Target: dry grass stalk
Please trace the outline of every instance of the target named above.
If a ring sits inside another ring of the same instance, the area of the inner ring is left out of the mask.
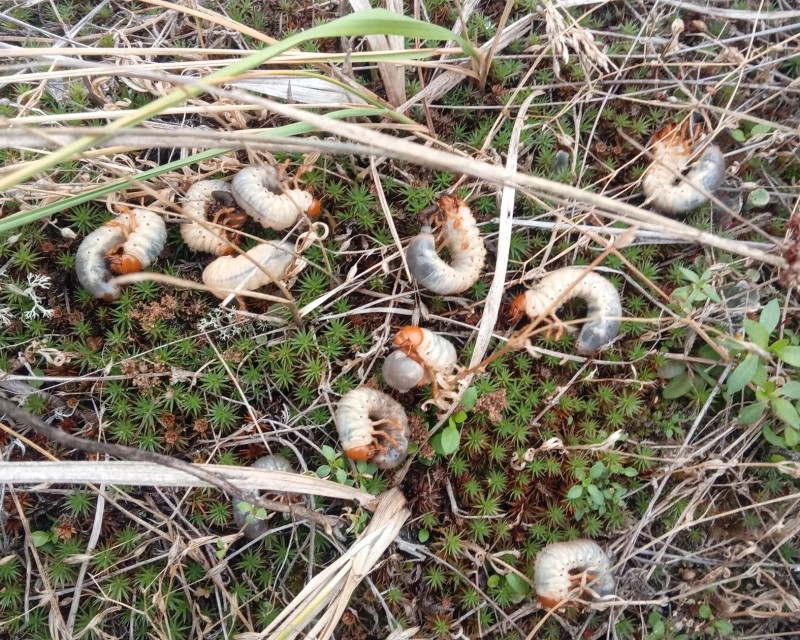
[[[208,487],[212,484],[183,471],[148,462],[108,461],[87,462],[79,461],[61,461],[57,462],[8,462],[0,465],[0,483],[33,484],[96,484],[100,483],[137,486]],[[374,496],[358,489],[312,476],[272,471],[254,468],[207,464],[197,466],[246,490],[256,490],[280,493],[290,492],[353,501],[362,506],[371,505],[375,500]]]
[[[263,632],[240,634],[237,640],[293,640],[297,638],[314,638],[318,640],[327,640],[333,633],[356,587],[374,568],[384,551],[393,541],[410,514],[401,490],[394,488],[379,496],[377,507],[370,523],[355,543],[340,558],[310,580],[301,592]],[[313,623],[311,629],[303,631]]]
[[[379,63],[378,66],[389,103],[395,107],[406,102],[405,76],[404,66],[396,63]],[[402,36],[367,35],[366,39],[373,51],[403,50],[404,44]],[[386,0],[386,9],[403,16],[403,5],[402,0]],[[368,10],[370,6],[369,0],[349,0],[351,7],[356,11]]]

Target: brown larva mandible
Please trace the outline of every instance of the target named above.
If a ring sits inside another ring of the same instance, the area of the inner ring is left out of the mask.
[[[252,513],[249,511],[244,511],[240,510],[239,505],[246,502],[234,497],[232,501],[233,517],[235,525],[240,528],[244,527],[244,533],[248,538],[253,539],[257,538],[264,534],[267,530],[267,525],[266,521],[258,519],[253,519],[248,523],[248,517]],[[293,471],[291,464],[284,457],[277,455],[268,455],[260,458],[253,463],[253,467],[270,471],[291,472]],[[257,493],[251,493],[255,497]],[[279,494],[277,498],[283,497]],[[289,497],[293,494],[288,494]]]
[[[224,299],[231,293],[253,291],[269,283],[284,280],[295,259],[295,248],[290,242],[266,241],[246,252],[247,257],[240,255],[236,257],[228,256],[219,257],[208,265],[203,272],[202,280],[218,298]],[[254,266],[253,261],[261,267]]]
[[[590,540],[574,540],[574,541],[554,543],[543,548],[536,556],[534,583],[538,599],[545,607],[552,608],[567,600],[571,591],[583,585],[600,596],[614,595],[615,581],[611,569],[611,562],[608,556],[598,544]]]
[[[210,210],[214,204],[222,204],[211,222],[235,229],[240,228],[247,218],[241,213],[237,215],[233,212],[232,208],[222,201],[226,194],[231,194],[231,186],[223,180],[201,180],[193,184],[187,191],[182,206],[185,212],[193,217],[205,220],[208,219]],[[224,228],[207,229],[196,222],[192,221],[181,224],[180,231],[185,242],[192,250],[210,253],[218,256],[231,254],[235,251],[225,239],[235,243],[238,239],[238,235]],[[231,195],[226,196],[233,200]]]
[[[410,430],[407,416],[401,405],[383,392],[365,387],[360,387],[343,395],[333,416],[344,452],[351,460],[362,461],[369,460],[382,469],[395,468],[407,457],[410,438]]]
[[[686,170],[697,142],[697,136],[693,136],[688,132],[689,120],[682,126],[667,125],[653,135],[651,142],[651,152],[654,157],[654,162],[647,170],[642,179],[643,192],[651,204],[663,211],[674,214],[686,213],[706,202],[707,197],[691,186],[699,186],[707,192],[713,192],[721,183],[725,174],[725,162],[721,151],[717,145],[708,145],[686,174],[679,180],[674,173],[683,174]]]
[[[466,203],[460,197],[447,195],[440,198],[438,205],[444,217],[441,233],[444,244],[451,253],[451,264],[447,264],[436,252],[435,239],[431,227],[423,227],[422,231],[410,241],[406,251],[406,257],[410,271],[420,285],[437,294],[448,295],[465,291],[477,281],[484,266],[486,255],[486,250],[475,219]]]
[[[457,355],[455,347],[448,340],[437,334],[421,327],[411,325],[402,328],[394,338],[394,346],[398,347],[398,351],[393,352],[384,362],[382,372],[386,383],[402,392],[406,392],[415,386],[433,382],[439,374],[444,375],[452,373],[457,365]]]
[[[109,301],[119,298],[120,289],[107,283],[111,276],[109,269],[115,273],[124,274],[137,272],[153,263],[165,245],[167,233],[163,219],[156,213],[140,208],[135,208],[129,212],[123,213],[86,236],[76,254],[76,274],[82,285],[96,297]]]
[[[269,166],[253,165],[239,171],[233,179],[231,186],[234,197],[241,208],[264,227],[282,231],[294,225],[301,214],[318,215],[320,211],[320,203],[310,192],[298,189],[286,189],[279,179],[277,170]]]
[[[579,353],[588,354],[604,348],[617,336],[621,321],[622,309],[619,293],[610,281],[597,273],[581,267],[568,267],[551,272],[543,277],[535,286],[519,296],[513,301],[509,314],[514,321],[526,314],[532,319],[543,315],[548,308],[552,309],[550,315],[560,324],[554,314],[557,308],[572,298],[580,298],[585,300],[587,305],[587,314],[576,343],[576,349]],[[562,298],[562,295],[574,282],[578,283]],[[554,307],[554,302],[559,299],[558,305]]]

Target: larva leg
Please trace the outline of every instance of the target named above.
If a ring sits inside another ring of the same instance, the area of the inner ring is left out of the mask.
[[[383,429],[374,429],[375,426],[386,424],[392,425],[397,431],[402,431],[403,427],[397,421],[390,418],[384,418],[384,419],[373,421],[371,425],[373,429],[373,435],[376,437],[381,436],[390,442],[395,447],[399,449],[400,445],[396,439],[387,431]]]

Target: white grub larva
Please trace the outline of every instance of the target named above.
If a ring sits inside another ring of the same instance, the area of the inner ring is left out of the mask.
[[[106,253],[110,269],[115,273],[126,274],[140,271],[153,263],[163,249],[166,242],[167,234],[165,223],[160,215],[143,208],[135,208],[129,213],[125,213],[106,224],[113,226],[119,226],[123,229],[126,239],[122,244]]]
[[[233,208],[220,202],[220,196],[227,194],[232,194],[231,187],[228,183],[222,180],[201,180],[193,184],[187,191],[182,205],[184,212],[193,218],[207,220],[211,211],[215,204],[221,204],[211,222],[231,228],[237,229],[244,225],[246,218],[242,213],[236,215]],[[225,239],[235,243],[238,239],[238,235],[222,228],[209,229],[202,226],[197,222],[192,221],[181,224],[180,231],[185,243],[193,250],[209,253],[219,256],[232,254],[234,250]],[[232,195],[227,196],[233,202]]]
[[[598,544],[589,540],[576,540],[550,544],[541,550],[536,557],[534,582],[537,596],[540,602],[548,608],[554,608],[568,599],[570,592],[580,587],[588,588],[599,596],[614,595],[615,581],[611,569],[611,562],[608,556]]]
[[[538,284],[515,299],[511,306],[509,314],[513,321],[519,319],[523,313],[534,319],[551,309],[550,315],[560,324],[554,314],[558,306],[573,298],[583,298],[587,305],[587,314],[576,343],[576,350],[582,354],[589,354],[605,347],[617,336],[621,321],[622,310],[619,292],[609,280],[595,272],[589,271],[581,267],[567,267],[547,274]],[[569,292],[563,293],[576,282]]]
[[[284,280],[295,259],[294,246],[289,242],[267,241],[247,251],[245,255],[219,257],[208,265],[203,272],[203,281],[218,298],[225,299],[232,291],[241,292],[254,291],[269,283]]]
[[[399,349],[385,360],[382,371],[385,382],[403,393],[416,386],[432,382],[454,371],[457,365],[457,355],[455,347],[446,339],[433,332],[417,326],[411,325],[402,328],[395,337],[393,344]]]
[[[717,145],[708,145],[684,175],[698,140],[688,133],[689,121],[682,127],[668,125],[654,134],[651,143],[651,152],[654,157],[654,162],[647,170],[642,179],[643,192],[653,206],[667,213],[678,214],[686,213],[705,203],[708,198],[694,187],[696,186],[711,194],[721,183],[725,174],[725,162],[721,151]],[[683,175],[680,180],[675,173]]]
[[[97,298],[107,301],[112,301],[118,298],[120,294],[119,287],[111,285],[108,281],[112,275],[107,265],[105,256],[107,252],[124,242],[125,236],[123,229],[118,226],[103,225],[87,235],[81,243],[76,254],[75,262],[76,274],[81,285]]]
[[[150,265],[162,250],[166,241],[166,228],[162,218],[155,213],[142,209],[135,209],[128,213],[123,213],[86,236],[76,252],[76,273],[81,285],[96,297],[108,301],[118,299],[121,289],[108,283],[112,271],[123,274],[136,272]]]
[[[342,447],[346,455],[352,460],[361,461],[369,460],[381,469],[395,468],[407,457],[410,438],[410,430],[407,416],[401,405],[383,392],[365,387],[360,387],[347,393],[340,399],[334,418]]]
[[[437,294],[448,295],[465,291],[477,281],[484,266],[486,255],[486,250],[475,219],[466,203],[456,196],[442,196],[437,204],[444,218],[441,231],[443,243],[451,253],[451,263],[447,264],[436,252],[435,240],[431,227],[423,227],[422,232],[411,240],[406,251],[406,258],[411,273],[421,286]]]
[[[248,538],[253,539],[260,537],[267,531],[267,525],[266,521],[258,519],[251,519],[248,523],[248,516],[252,516],[252,510],[243,511],[239,507],[240,504],[250,504],[242,500],[235,498],[232,501],[233,517],[235,525],[240,528],[244,527],[244,533]],[[267,455],[257,460],[253,463],[253,467],[270,471],[291,472],[293,471],[291,464],[284,457],[276,455]],[[286,494],[288,499],[293,494]],[[274,497],[282,498],[280,494]],[[252,493],[253,497],[257,494]],[[275,499],[271,496],[266,496]]]
[[[231,184],[233,196],[241,208],[264,227],[276,230],[282,230],[292,227],[303,212],[315,217],[320,211],[320,203],[310,192],[298,189],[286,189],[279,180],[277,170],[269,166],[254,165],[238,171]]]
[[[418,362],[411,358],[401,351],[397,350],[388,355],[384,361],[382,368],[382,373],[385,383],[403,393],[407,392],[416,386],[427,383],[432,381],[426,373],[425,368]]]

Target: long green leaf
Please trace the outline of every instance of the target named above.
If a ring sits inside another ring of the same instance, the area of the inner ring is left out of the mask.
[[[439,40],[456,40],[465,52],[475,59],[479,58],[478,52],[463,38],[442,27],[388,11],[384,9],[373,9],[354,13],[296,34],[214,72],[204,77],[200,83],[182,86],[128,115],[108,124],[97,134],[81,137],[57,151],[26,164],[0,179],[0,192],[51,168],[62,161],[73,158],[105,139],[105,134],[138,124],[168,108],[178,105],[188,98],[202,94],[206,86],[230,80],[234,77],[261,65],[274,57],[307,41],[319,38],[384,34]]]
[[[17,213],[0,220],[0,233],[10,231],[18,227],[89,201],[95,200],[108,194],[131,185],[135,181],[147,180],[194,163],[200,162],[228,152],[225,147],[207,150],[140,173],[134,176],[113,181],[96,188],[77,195],[54,202],[43,207]],[[305,123],[293,123],[259,133],[258,137],[268,138],[275,137],[290,137],[314,131],[314,127]],[[338,110],[325,115],[332,119],[342,119],[350,117],[380,116],[386,114],[385,109],[363,108]]]

